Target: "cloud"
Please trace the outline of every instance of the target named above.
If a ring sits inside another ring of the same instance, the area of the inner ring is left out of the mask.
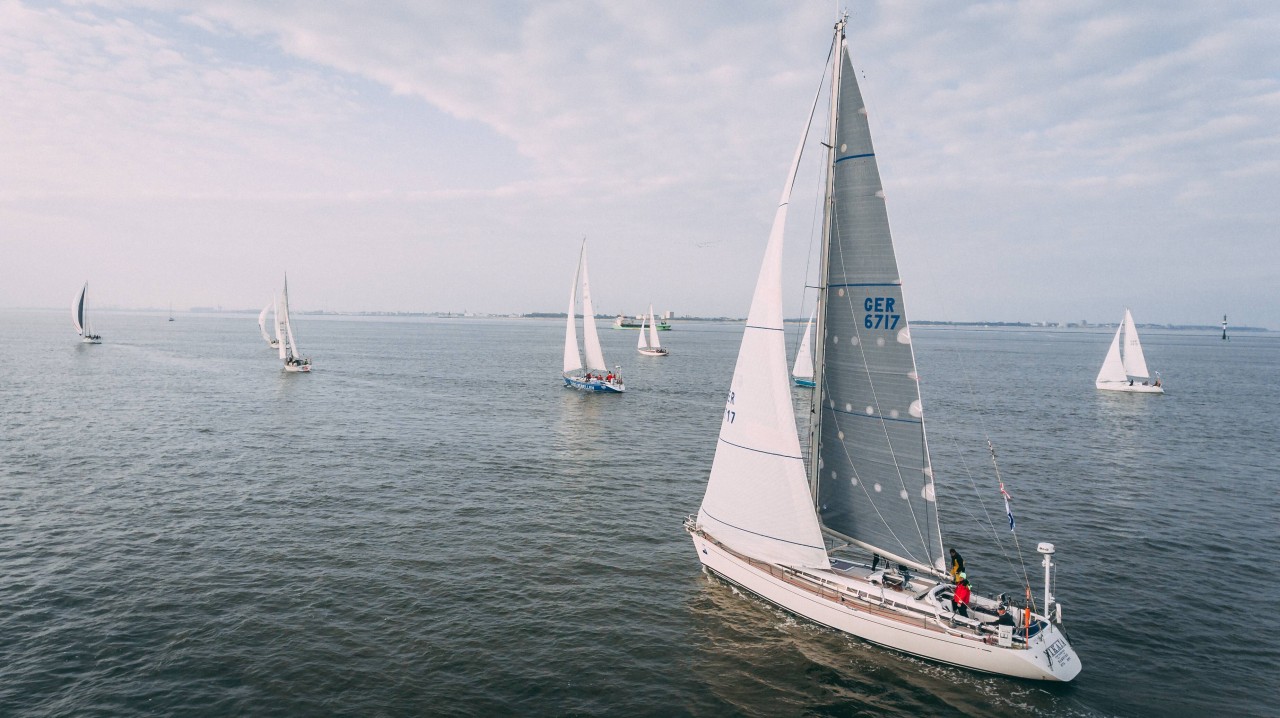
[[[520,310],[558,308],[572,263],[574,238],[591,233],[602,255],[662,255],[664,271],[639,286],[626,263],[593,271],[602,299],[623,308],[669,297],[671,306],[706,314],[742,314],[800,119],[817,86],[832,17],[828,7],[604,2],[330,3],[108,1],[34,7],[0,2],[0,229],[33,237],[41,230],[96,232],[119,246],[124,206],[163,214],[163,225],[202,243],[203,260],[223,266],[229,295],[262,279],[235,275],[243,260],[234,253],[256,251],[235,239],[211,261],[208,246],[230,227],[263,240],[274,232],[306,236],[318,249],[310,258],[331,309],[419,307],[476,291],[471,309]],[[1107,316],[1119,300],[1112,286],[1148,294],[1169,317],[1143,311],[1152,320],[1185,321],[1201,301],[1170,286],[1169,275],[1190,286],[1259,276],[1257,266],[1280,266],[1278,251],[1266,240],[1279,212],[1269,198],[1279,174],[1280,12],[1263,3],[1216,7],[1189,1],[1119,5],[1097,2],[874,3],[854,15],[849,41],[868,105],[902,265],[917,318],[1040,319],[1068,314]],[[803,286],[813,222],[813,197],[797,194],[787,286]],[[1152,241],[1169,273],[1165,278],[1126,278],[1123,263],[1099,262],[1099,257],[1150,256]],[[346,247],[358,236],[377,288],[355,294]],[[1206,236],[1234,244],[1227,262],[1207,266],[1201,256]],[[418,271],[395,267],[378,276],[376,258],[382,250]],[[272,245],[260,254],[268,261],[303,261]],[[975,277],[1015,278],[975,293]],[[817,186],[816,171],[806,170],[799,193]],[[458,280],[477,261],[480,279]],[[32,258],[45,257],[33,243],[21,250]]]

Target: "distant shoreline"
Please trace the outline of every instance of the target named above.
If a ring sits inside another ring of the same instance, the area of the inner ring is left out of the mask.
[[[379,311],[341,311],[319,310],[303,311],[293,310],[291,314],[306,316],[399,317],[408,318],[501,319],[565,319],[565,312],[493,313]],[[1057,323],[1035,322],[913,320],[912,325],[924,327],[1056,329],[1116,329],[1118,323]],[[1138,323],[1138,328],[1188,331],[1221,331],[1222,325]],[[256,316],[262,309],[226,309],[207,307],[193,307],[186,310],[176,310],[181,314],[245,315]],[[703,322],[740,323],[746,320],[742,317],[713,317],[675,316],[669,320],[674,323],[691,322]],[[169,308],[140,308],[98,307],[96,311],[109,312],[170,314]],[[1269,328],[1240,325],[1228,327],[1228,334],[1243,332],[1270,332]],[[63,311],[63,308],[0,307],[3,311]],[[787,324],[802,324],[808,321],[806,317],[784,318]],[[596,320],[611,321],[618,315],[610,314],[595,314]]]

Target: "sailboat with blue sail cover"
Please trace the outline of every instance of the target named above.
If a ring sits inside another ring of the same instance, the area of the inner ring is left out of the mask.
[[[829,135],[825,140],[827,181],[811,411],[801,430],[809,435],[809,457],[802,454],[793,406],[783,326],[781,270],[787,208],[805,140],[797,150],[776,211],[722,417],[719,439],[701,507],[685,522],[703,569],[796,615],[892,649],[931,660],[994,674],[1050,681],[1071,681],[1082,666],[1062,627],[1061,605],[1050,594],[1053,544],[1039,544],[1045,576],[1043,601],[1038,603],[1027,580],[1013,598],[973,595],[963,612],[951,600],[963,598],[948,571],[938,511],[939,490],[925,435],[924,416],[905,303],[864,104],[849,55],[843,18],[836,24],[832,50]],[[819,102],[816,95],[804,136]]]

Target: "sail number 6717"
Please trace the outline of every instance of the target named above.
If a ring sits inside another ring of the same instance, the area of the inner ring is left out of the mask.
[[[896,328],[901,319],[901,314],[894,313],[895,297],[866,297],[864,301],[864,309],[867,313],[864,317],[864,329],[880,329],[891,330]]]

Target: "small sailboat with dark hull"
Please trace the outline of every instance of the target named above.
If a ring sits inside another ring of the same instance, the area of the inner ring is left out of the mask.
[[[72,309],[73,324],[83,343],[92,344],[101,344],[102,337],[94,332],[91,327],[87,294],[87,280]]]

